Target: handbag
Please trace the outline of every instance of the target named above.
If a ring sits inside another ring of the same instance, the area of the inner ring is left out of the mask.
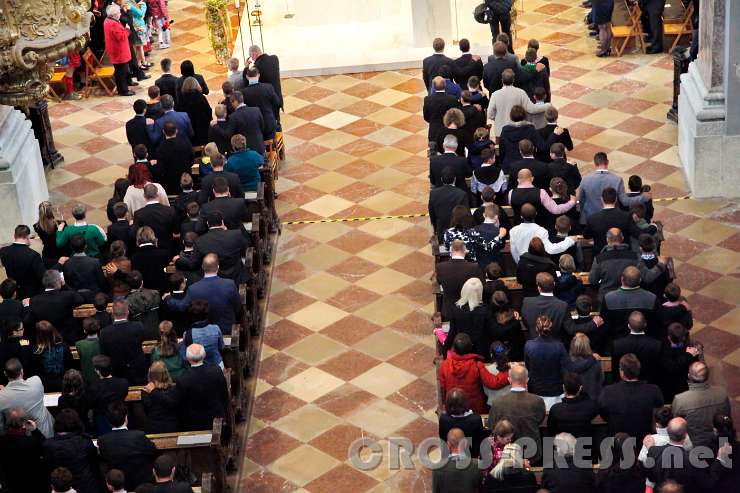
[[[474,19],[479,23],[484,24],[489,24],[494,15],[489,7],[486,3],[482,3],[475,7],[473,14]]]

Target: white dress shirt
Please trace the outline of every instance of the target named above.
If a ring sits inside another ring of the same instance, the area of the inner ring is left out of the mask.
[[[546,229],[533,222],[524,222],[512,228],[510,232],[510,249],[512,257],[515,263],[518,263],[520,256],[524,253],[528,251],[531,239],[538,236],[543,242],[545,250],[548,254],[558,254],[564,252],[574,245],[574,241],[570,238],[566,238],[562,242],[556,243],[551,243]]]

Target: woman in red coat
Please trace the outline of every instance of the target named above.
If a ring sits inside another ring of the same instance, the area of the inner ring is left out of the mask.
[[[104,22],[104,30],[105,46],[108,57],[114,67],[114,75],[119,96],[130,96],[134,94],[128,87],[127,81],[128,69],[128,64],[131,59],[131,55],[128,40],[129,32],[119,21],[121,14],[120,7],[114,3],[107,7],[106,12],[107,17]]]
[[[508,371],[501,372],[496,375],[491,374],[485,367],[482,357],[472,352],[472,343],[470,337],[464,333],[460,333],[455,338],[453,345],[453,351],[448,351],[447,358],[439,368],[439,378],[442,400],[445,400],[446,393],[454,388],[460,388],[465,394],[471,410],[476,413],[483,414],[488,412],[486,401],[484,397],[483,385],[489,388],[498,389],[508,384]]]

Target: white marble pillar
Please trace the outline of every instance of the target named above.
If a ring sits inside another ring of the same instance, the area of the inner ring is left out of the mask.
[[[411,0],[411,17],[413,29],[413,40],[414,46],[420,48],[425,47],[429,47],[431,54],[431,47],[433,39],[437,37],[443,38],[449,46],[452,46],[453,30],[452,28],[453,24],[451,14],[450,0]]]
[[[31,225],[37,220],[38,204],[48,198],[48,191],[39,147],[29,120],[19,111],[11,107],[0,105],[0,210],[2,210],[2,221],[0,221],[0,244],[12,242],[14,228],[19,224]]]

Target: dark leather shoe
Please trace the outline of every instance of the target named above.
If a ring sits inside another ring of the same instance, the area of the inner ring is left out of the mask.
[[[663,53],[663,51],[662,49],[658,49],[648,48],[650,49],[646,50],[646,54],[658,54]]]
[[[140,77],[137,77],[137,80],[140,81],[146,80],[151,78],[152,77],[148,75],[144,75]]]
[[[129,90],[128,92],[120,94],[117,95],[121,96],[125,96],[124,97],[136,95],[135,94],[134,92]]]

